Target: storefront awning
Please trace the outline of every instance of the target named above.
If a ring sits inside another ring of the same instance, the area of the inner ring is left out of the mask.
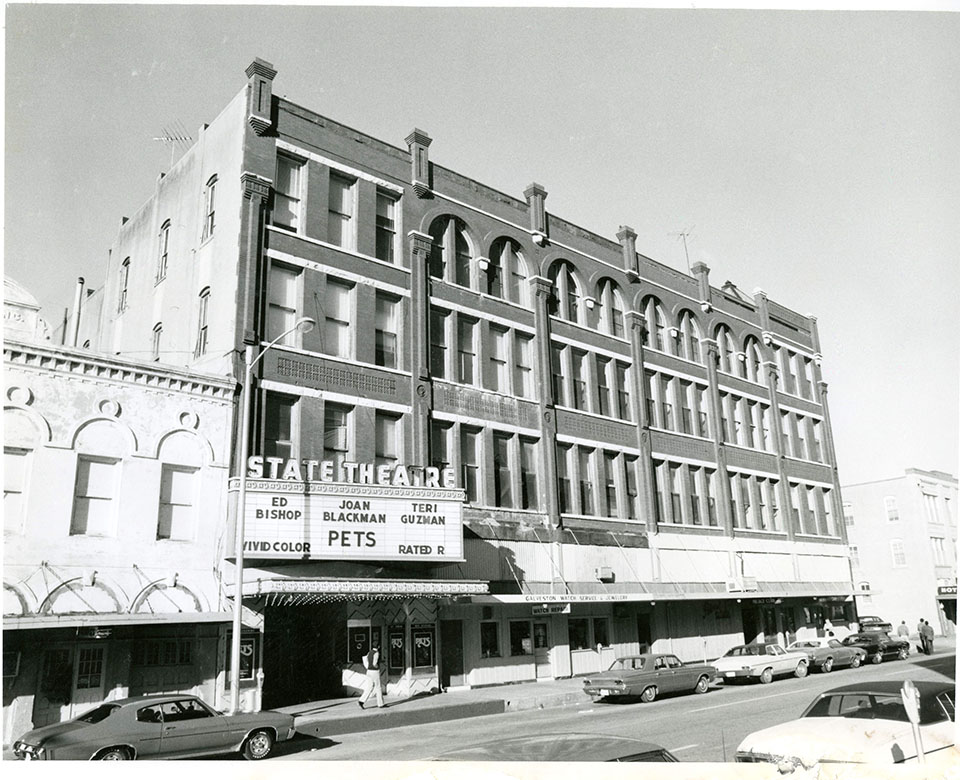
[[[178,612],[174,613],[82,613],[51,615],[3,616],[3,631],[11,630],[132,625],[162,625],[172,624],[230,622],[233,614],[227,612]]]
[[[267,606],[294,606],[344,601],[373,600],[394,600],[399,599],[473,597],[488,593],[488,582],[469,580],[398,580],[330,578],[324,579],[303,579],[281,578],[244,583],[244,597],[266,596]]]

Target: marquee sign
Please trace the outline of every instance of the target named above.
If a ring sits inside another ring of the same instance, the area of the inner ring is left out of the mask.
[[[287,479],[248,479],[246,484],[244,553],[251,558],[306,560],[384,560],[463,561],[462,505],[465,492],[456,488],[378,484],[365,484]],[[231,490],[237,489],[240,481],[231,479]]]

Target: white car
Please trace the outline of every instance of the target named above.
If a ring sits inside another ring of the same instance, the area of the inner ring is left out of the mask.
[[[735,759],[740,762],[777,764],[781,772],[810,768],[819,763],[891,763],[916,762],[917,754],[912,728],[900,694],[903,681],[883,680],[847,685],[822,692],[798,719],[749,734],[738,747]],[[915,682],[920,698],[919,714],[921,739],[927,766],[948,766],[959,759],[954,744],[954,684],[950,682]]]
[[[777,675],[792,674],[799,678],[807,675],[809,664],[807,653],[800,651],[787,652],[777,643],[739,645],[732,648],[721,657],[712,662],[718,671],[718,677],[726,681],[755,678],[764,684],[770,683]]]

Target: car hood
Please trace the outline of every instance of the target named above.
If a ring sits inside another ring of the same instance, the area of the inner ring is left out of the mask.
[[[53,737],[77,731],[82,729],[89,728],[92,724],[72,721],[67,721],[38,728],[30,731],[21,736],[19,741],[36,746],[41,744]]]
[[[826,717],[828,718],[802,718],[752,733],[743,740],[737,750],[738,754],[751,754],[776,761],[783,759],[796,759],[807,769],[820,762],[868,762],[891,763],[917,757],[910,724],[888,720]],[[925,753],[953,745],[950,722],[923,729],[923,744]]]

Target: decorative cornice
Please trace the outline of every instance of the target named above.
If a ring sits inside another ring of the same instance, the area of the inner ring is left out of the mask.
[[[278,71],[273,68],[271,63],[265,61],[256,57],[246,69],[245,73],[249,79],[256,75],[260,76],[272,81],[276,76]]]
[[[172,368],[159,368],[156,364],[142,365],[105,355],[67,349],[62,347],[50,348],[39,345],[29,345],[8,341],[4,345],[4,364],[32,370],[71,375],[90,380],[139,385],[152,389],[196,395],[224,401],[232,401],[237,383],[227,378],[195,374]]]
[[[432,250],[433,238],[428,234],[413,230],[408,232],[408,238],[410,242],[411,251],[428,253]]]
[[[269,197],[273,182],[270,180],[250,172],[244,172],[241,176],[241,181],[243,192],[245,198],[250,198],[256,195],[265,199]]]
[[[532,292],[536,295],[547,295],[551,294],[553,287],[553,283],[548,278],[540,276],[535,276],[528,279]]]

